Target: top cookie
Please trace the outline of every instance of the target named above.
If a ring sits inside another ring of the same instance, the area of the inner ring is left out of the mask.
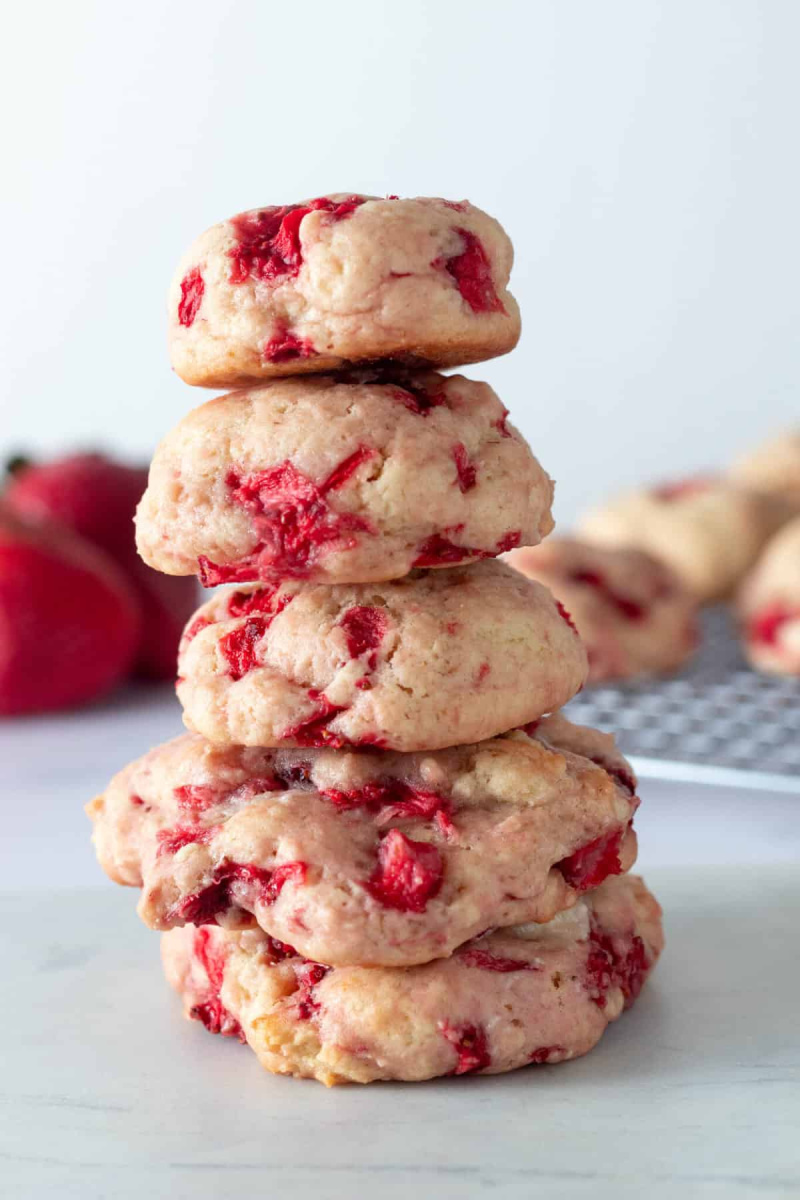
[[[169,293],[169,338],[172,367],[187,383],[211,387],[236,387],[269,377],[340,369],[350,364],[389,358],[416,366],[454,366],[484,360],[512,350],[520,335],[519,308],[507,288],[513,257],[511,242],[497,221],[465,201],[457,203],[435,198],[385,199],[339,194],[296,204],[252,210],[217,224],[200,236],[181,260]]]
[[[445,567],[495,555],[520,544],[534,545],[551,530],[552,483],[518,432],[506,422],[506,409],[489,386],[456,376],[390,370],[272,381],[258,388],[214,398],[187,415],[157,448],[136,520],[139,552],[151,568],[171,574],[198,573],[207,587],[225,582],[276,582],[290,577],[331,584],[379,581],[402,577],[415,567]]]
[[[669,565],[700,602],[718,601],[729,595],[755,560],[766,541],[786,520],[792,510],[782,500],[743,488],[727,481],[711,477],[685,480],[630,493],[586,514],[578,524],[579,533],[587,540],[614,547],[634,547],[645,551]]]

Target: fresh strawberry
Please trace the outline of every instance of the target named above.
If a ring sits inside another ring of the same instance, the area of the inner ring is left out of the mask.
[[[147,469],[124,465],[97,453],[84,453],[33,465],[22,459],[11,465],[11,478],[4,494],[5,504],[23,517],[53,521],[69,527],[113,557],[129,577],[138,595],[143,615],[141,639],[135,663],[137,674],[154,679],[170,678],[175,674],[178,645],[182,630],[197,604],[195,579],[160,575],[141,561],[136,553],[133,523],[135,509],[147,484]]]
[[[136,595],[122,571],[106,554],[61,528],[24,522],[0,507],[0,716],[60,709],[86,703],[103,694],[130,672],[139,641],[141,616]]]

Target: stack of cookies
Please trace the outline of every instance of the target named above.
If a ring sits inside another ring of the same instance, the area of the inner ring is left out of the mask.
[[[662,947],[659,907],[640,880],[624,873],[635,860],[634,777],[609,736],[571,724],[557,712],[585,682],[587,656],[570,618],[546,588],[497,560],[502,551],[539,542],[551,529],[552,484],[487,384],[435,371],[512,350],[519,336],[519,311],[507,290],[512,246],[498,223],[467,203],[332,196],[300,205],[250,211],[214,227],[196,242],[179,267],[170,300],[172,362],[190,384],[241,387],[192,411],[158,448],[137,518],[139,552],[149,565],[169,574],[197,573],[207,587],[227,583],[189,622],[181,646],[177,689],[189,733],[154,750],[121,772],[89,807],[99,859],[113,880],[143,888],[138,912],[149,927],[162,931],[165,970],[190,1015],[211,1030],[247,1041],[268,1070],[332,1083],[493,1072],[572,1058],[589,1050],[636,995]]]

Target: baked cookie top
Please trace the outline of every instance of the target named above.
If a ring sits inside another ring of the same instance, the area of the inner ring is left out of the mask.
[[[489,386],[460,377],[394,369],[281,380],[211,400],[187,415],[157,448],[137,517],[138,550],[154,569],[176,575],[198,573],[206,585],[299,578],[328,583],[369,582],[401,577],[415,567],[443,567],[492,556],[519,544],[535,544],[551,530],[552,483],[518,432],[507,422],[507,411]]]
[[[513,257],[511,242],[497,221],[465,201],[454,202],[435,198],[403,199],[336,194],[294,204],[250,210],[211,227],[194,242],[179,264],[168,298],[170,356],[175,370],[188,384],[239,387],[267,377],[338,370],[353,363],[389,358],[412,366],[455,366],[487,359],[511,350],[519,339],[519,310],[507,288]]]
[[[252,586],[216,594],[187,626],[179,656],[177,689],[187,727],[216,742],[250,745],[372,745],[406,751],[432,749],[473,742],[524,724],[563,706],[581,687],[587,674],[586,652],[573,625],[548,590],[494,559],[440,571],[418,571],[392,582],[329,586],[289,582],[276,587]]]
[[[589,681],[595,683],[647,674],[670,672],[679,668],[698,646],[697,602],[672,569],[643,551],[602,546],[570,538],[550,538],[544,545],[513,550],[504,559],[523,574],[548,586],[569,611],[586,646],[589,662]]]

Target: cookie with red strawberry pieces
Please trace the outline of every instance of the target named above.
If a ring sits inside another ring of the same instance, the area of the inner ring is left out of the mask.
[[[270,746],[325,746],[372,745],[405,751],[433,749],[476,741],[524,724],[563,706],[581,687],[587,674],[586,652],[568,616],[547,590],[494,559],[441,571],[415,571],[401,579],[382,583],[329,586],[290,581],[278,586],[252,585],[215,595],[187,626],[179,657],[177,690],[187,727],[218,743]]]
[[[551,530],[552,483],[518,432],[507,422],[505,408],[489,386],[458,376],[405,372],[396,368],[341,377],[323,376],[282,380],[214,399],[189,414],[159,446],[151,467],[149,485],[137,513],[138,545],[144,560],[157,570],[180,575],[198,573],[205,584],[298,578],[328,583],[363,582],[401,577],[415,567],[445,567],[495,555],[520,543],[535,544]]]
[[[640,550],[610,548],[569,538],[552,538],[540,546],[517,549],[504,556],[504,560],[523,574],[548,586],[569,611],[587,647],[590,683],[677,670],[695,650],[699,641],[696,601],[671,569]]]
[[[580,538],[606,546],[638,548],[667,563],[701,603],[718,601],[730,595],[772,534],[792,515],[793,508],[781,499],[756,492],[720,478],[707,477],[684,480],[630,493],[586,514],[577,525]]]
[[[636,840],[631,825],[637,802],[633,773],[608,736],[552,716],[527,733],[521,731],[473,745],[424,753],[215,747],[196,735],[186,735],[154,750],[121,772],[89,807],[99,861],[114,880],[143,888],[138,912],[152,928],[165,929],[186,923],[247,926],[255,920],[269,936],[294,946],[303,956],[327,963],[404,966],[450,955],[460,943],[494,926],[550,918],[607,877],[630,868],[636,856]]]
[[[163,935],[162,956],[167,979],[181,997],[186,1017],[202,1022],[208,1030],[245,1040],[269,1072],[316,1079],[327,1085],[380,1080],[418,1081],[439,1076],[501,1073],[532,1064],[554,1064],[590,1052],[609,1025],[636,1001],[664,945],[660,906],[638,876],[611,878],[547,924],[525,924],[494,930],[462,946],[450,958],[408,968],[326,966],[302,956],[259,930],[227,931],[217,927],[188,925]]]
[[[796,518],[777,534],[768,544],[752,572],[746,579],[737,598],[737,606],[745,652],[752,665],[758,669],[776,674],[800,675],[800,518]]]
[[[739,457],[730,469],[730,477],[741,485],[754,490],[778,496],[789,502],[796,510],[800,510],[800,428],[786,430]]]
[[[180,635],[197,602],[197,589],[192,580],[166,579],[144,563],[136,553],[133,518],[147,482],[147,469],[123,464],[98,453],[79,453],[45,462],[25,462],[15,468],[2,495],[6,506],[25,519],[54,522],[73,531],[109,555],[126,575],[141,608],[140,642],[134,666],[137,674],[150,680],[174,678]]]
[[[86,704],[102,696],[129,673],[136,652],[140,630],[140,610],[136,598],[122,572],[107,555],[61,528],[23,522],[2,506],[0,510],[0,716],[50,711]]]
[[[248,211],[215,225],[199,237],[181,260],[168,295],[171,365],[187,383],[215,387],[240,387],[268,377],[330,371],[371,360],[390,359],[411,366],[454,366],[485,360],[512,350],[520,334],[519,307],[507,289],[513,256],[511,242],[497,221],[469,203],[432,198],[406,199],[337,194],[298,203]]]

